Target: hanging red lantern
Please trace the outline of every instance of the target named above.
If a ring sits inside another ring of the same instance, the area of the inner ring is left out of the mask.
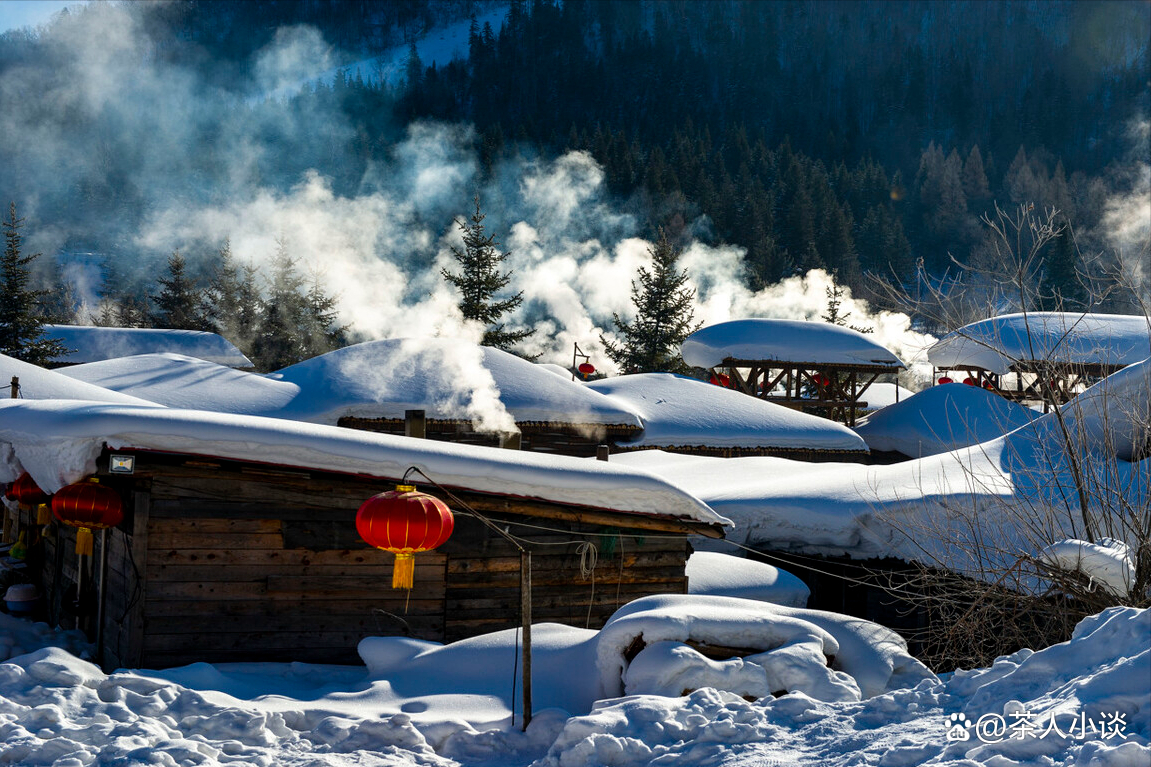
[[[52,512],[59,521],[77,528],[76,553],[80,555],[93,553],[93,530],[109,528],[117,525],[123,520],[123,506],[121,498],[116,491],[93,481],[70,484],[58,491],[52,498]]]
[[[7,494],[8,498],[26,506],[31,506],[50,502],[51,496],[40,489],[29,474],[25,472],[12,484]]]
[[[954,382],[952,378],[945,376],[938,378],[938,384],[940,385],[949,384]]]
[[[51,502],[51,496],[40,489],[26,471],[11,485],[6,495],[10,500],[14,500],[23,506],[37,506],[37,512],[36,525],[47,525],[51,519],[51,515],[47,505]]]
[[[971,377],[966,377],[963,382],[966,385],[973,386],[977,386],[977,381]]]
[[[595,372],[595,369],[593,365],[587,362],[584,362],[579,365],[577,369],[579,373],[585,377],[589,376]]]
[[[374,495],[361,505],[356,516],[356,528],[363,540],[374,547],[394,553],[396,557],[392,587],[411,589],[414,583],[414,555],[419,552],[435,549],[448,540],[454,528],[454,518],[449,508],[437,498],[418,491],[412,485],[398,485],[395,490]]]

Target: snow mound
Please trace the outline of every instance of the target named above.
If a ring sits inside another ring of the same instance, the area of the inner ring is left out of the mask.
[[[643,695],[600,701],[590,713],[569,719],[544,758],[532,767],[586,767],[609,764],[618,767],[693,767],[747,764],[883,765],[887,767],[915,767],[932,764],[972,767],[1051,767],[1055,765],[1095,765],[1099,767],[1141,767],[1151,760],[1148,731],[1151,726],[1151,703],[1146,694],[1151,674],[1151,611],[1117,607],[1082,621],[1070,642],[1038,651],[1024,650],[998,660],[991,668],[956,672],[947,683],[933,678],[859,702],[827,703],[797,692],[779,698],[748,701],[730,691],[704,687],[679,698]],[[1090,731],[1071,737],[1042,733],[1053,714],[1065,734],[1074,721],[1110,722],[1109,732]],[[976,736],[975,723],[988,714],[1025,734],[1002,733],[997,743],[990,729],[981,730],[986,741]],[[959,722],[966,739],[953,739],[952,723]]]
[[[53,371],[4,355],[0,354],[0,380],[8,384],[14,377],[19,379],[19,397],[25,399],[47,400],[56,399],[70,399],[144,406],[158,406],[156,403],[117,392],[101,386],[74,379],[58,371]],[[9,397],[9,393],[5,390],[4,397]]]
[[[1061,569],[1082,574],[1117,595],[1127,595],[1135,579],[1134,553],[1126,543],[1105,537],[1097,543],[1068,539],[1056,542],[1039,552],[1038,559]]]
[[[293,365],[268,377],[297,386],[302,394],[283,410],[282,417],[332,424],[344,416],[371,418],[403,418],[407,409],[425,409],[428,418],[470,420],[482,431],[518,431],[515,423],[534,422],[641,426],[638,415],[588,389],[507,352],[454,339],[420,338],[381,340],[354,345]]]
[[[718,552],[696,551],[689,557],[686,567],[690,594],[708,596],[724,596],[758,600],[789,607],[805,607],[811,591],[802,580],[788,572],[777,568],[769,564]]]
[[[294,385],[187,355],[167,353],[137,355],[72,366],[60,370],[61,375],[170,407],[202,410],[214,412],[274,416],[300,394],[299,388]]]
[[[895,383],[887,382],[878,382],[870,384],[862,395],[866,401],[866,412],[874,412],[906,400],[913,396],[915,392]]]
[[[171,352],[195,357],[229,367],[250,368],[254,365],[237,347],[220,335],[202,331],[169,329],[80,326],[47,324],[43,326],[47,337],[61,340],[70,351],[52,361],[59,363],[79,364],[142,354]]]
[[[75,630],[66,631],[49,627],[46,623],[34,622],[0,612],[0,661],[39,650],[46,647],[56,647],[78,656],[88,656],[92,654],[93,648],[82,631]]]
[[[966,701],[961,709],[972,724],[985,715],[1000,716],[1011,722],[1030,722],[1030,738],[1008,738],[987,749],[1017,759],[1035,752],[1036,746],[1065,747],[1073,743],[1076,738],[1060,737],[1053,732],[1042,738],[1037,737],[1051,726],[1052,720],[1065,737],[1074,721],[1116,722],[1120,716],[1130,746],[1143,745],[1140,758],[1145,759],[1151,752],[1145,748],[1151,735],[1151,703],[1146,692],[1151,675],[1151,610],[1116,607],[1087,618],[1078,624],[1070,640],[1035,652],[1028,648],[998,659],[991,668],[956,672],[947,685],[948,692]],[[1094,737],[1105,742],[1104,733],[1095,732]],[[1093,752],[1103,748],[1102,744],[1093,744]],[[1087,758],[1074,763],[1088,764]]]
[[[641,597],[618,610],[601,630],[597,648],[597,664],[605,697],[647,691],[638,686],[645,682],[665,690],[670,682],[694,689],[729,676],[743,686],[750,678],[742,666],[749,662],[765,669],[767,692],[798,691],[826,700],[857,700],[933,677],[930,671],[906,652],[906,643],[895,633],[877,624],[820,611],[784,607],[758,601],[735,598],[679,595]],[[666,646],[658,654],[679,659],[681,668],[672,677],[640,672],[630,676],[630,665],[643,649],[657,642],[690,643],[750,651],[740,664],[715,667],[677,649],[673,655]],[[686,685],[692,678],[700,683]],[[756,694],[744,689],[740,694]]]
[[[803,413],[732,390],[674,374],[653,373],[618,376],[589,383],[587,388],[605,395],[641,417],[644,429],[642,436],[624,447],[680,446],[749,447],[864,452],[868,449],[864,441],[847,427],[830,420]]]
[[[976,366],[998,374],[1008,373],[1016,362],[1039,361],[1066,364],[1100,364],[1110,366],[1129,366],[1151,355],[1151,326],[1145,316],[1048,312],[1033,312],[1003,315],[969,324],[946,335],[927,350],[928,360],[937,368],[948,369]]]
[[[720,365],[724,359],[805,363],[905,366],[896,355],[864,334],[850,328],[823,322],[774,319],[744,319],[725,322],[705,327],[688,336],[681,346],[681,358],[690,366],[708,368]]]
[[[1028,424],[1038,416],[1035,412],[978,387],[954,383],[931,387],[869,415],[855,427],[856,433],[864,439],[870,449],[878,451],[896,451],[913,458],[937,454],[988,441]]]

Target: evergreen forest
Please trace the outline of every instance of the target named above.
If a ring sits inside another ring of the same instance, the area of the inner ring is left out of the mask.
[[[1133,241],[1118,238],[1120,201],[1144,194],[1151,118],[1151,7],[1145,2],[902,0],[511,0],[294,0],[160,0],[129,4],[92,3],[41,27],[0,34],[0,120],[7,138],[0,163],[0,202],[15,202],[39,251],[98,265],[105,322],[150,321],[167,286],[155,277],[176,265],[209,296],[224,267],[241,275],[250,256],[234,241],[236,264],[218,257],[228,232],[211,228],[222,216],[181,219],[182,211],[225,210],[238,198],[287,196],[317,173],[334,199],[355,199],[393,184],[398,146],[417,124],[464,126],[457,135],[477,159],[476,176],[462,181],[453,199],[417,207],[398,223],[451,232],[469,213],[478,188],[495,188],[513,159],[543,161],[582,151],[598,164],[614,208],[634,220],[638,236],[739,247],[743,254],[742,280],[753,290],[814,268],[826,269],[859,295],[868,295],[872,275],[907,285],[912,278],[942,281],[958,267],[988,264],[984,216],[1026,205],[1057,210],[1063,234],[1042,254],[1035,276],[1045,287],[1045,306],[1129,311],[1141,286],[1092,302],[1077,283],[1106,265],[1093,256],[1127,249],[1146,259],[1146,226]],[[316,331],[336,344],[364,330],[335,322],[335,294],[301,272],[289,290],[326,320]],[[417,43],[452,25],[467,25],[466,44],[453,59],[424,61]],[[277,274],[273,255],[246,286],[266,301],[291,273],[281,240]],[[406,252],[406,268],[437,276],[443,271],[427,249]],[[506,242],[500,196],[484,193],[489,226]],[[37,274],[46,287],[64,272],[45,257]],[[383,55],[405,50],[401,71],[385,73]],[[179,240],[142,236],[161,227]],[[170,263],[176,248],[188,264]]]

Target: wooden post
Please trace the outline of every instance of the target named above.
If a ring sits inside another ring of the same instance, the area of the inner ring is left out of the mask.
[[[11,390],[10,394],[11,398],[15,399],[19,397],[20,385],[18,376],[13,376],[11,379]]]
[[[531,554],[529,550],[521,549],[521,610],[523,653],[523,669],[522,673],[523,695],[523,705],[522,728],[525,732],[532,718],[532,674],[531,651],[532,598],[531,575]]]
[[[405,436],[422,439],[426,437],[426,414],[424,410],[405,410]]]
[[[107,536],[108,530],[105,528],[100,530],[100,556],[97,615],[96,636],[96,664],[104,667],[104,636],[105,604],[107,588],[108,567]]]
[[[610,448],[607,444],[602,444],[597,446],[596,451],[596,459],[600,461],[609,461]]]

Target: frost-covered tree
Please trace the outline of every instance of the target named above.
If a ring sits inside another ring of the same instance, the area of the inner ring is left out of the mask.
[[[686,372],[687,368],[679,353],[679,347],[686,338],[700,326],[694,322],[694,290],[687,287],[688,274],[686,270],[676,270],[680,254],[661,227],[657,243],[649,251],[653,260],[651,269],[640,267],[637,280],[632,281],[631,297],[637,314],[632,322],[626,322],[613,313],[613,324],[621,339],[618,343],[600,335],[607,354],[624,372]]]
[[[3,222],[5,249],[0,262],[0,295],[4,296],[0,304],[0,354],[41,365],[67,352],[61,341],[44,337],[44,300],[50,291],[30,288],[30,266],[41,254],[21,255],[22,236],[19,231],[25,220],[17,217],[15,203],[10,203],[9,219]]]
[[[496,294],[509,284],[512,272],[501,272],[502,265],[511,252],[501,252],[493,234],[486,234],[478,195],[474,198],[475,211],[468,221],[455,221],[463,237],[463,249],[452,245],[451,252],[460,268],[457,272],[441,269],[442,276],[460,292],[459,307],[464,319],[477,321],[486,327],[481,344],[511,352],[513,346],[531,335],[531,330],[508,330],[500,320],[504,315],[518,307],[523,301],[522,291],[503,299],[495,299]]]
[[[225,241],[218,253],[217,260],[208,288],[208,301],[211,317],[218,332],[232,342],[246,354],[250,353],[261,322],[261,299],[256,277],[256,268],[250,264],[239,265],[232,254],[229,241]]]
[[[150,320],[154,327],[203,331],[213,331],[214,327],[208,316],[208,309],[204,293],[187,274],[187,266],[184,258],[177,249],[169,258],[167,275],[158,279],[161,289],[158,294],[150,296],[154,308],[150,314]]]
[[[263,299],[260,303],[261,317],[252,348],[251,358],[258,369],[268,371],[279,369],[338,348],[346,343],[347,327],[336,325],[335,299],[324,294],[318,275],[314,277],[312,287],[305,289],[306,281],[297,268],[297,260],[290,255],[285,241],[279,239],[271,277]]]

